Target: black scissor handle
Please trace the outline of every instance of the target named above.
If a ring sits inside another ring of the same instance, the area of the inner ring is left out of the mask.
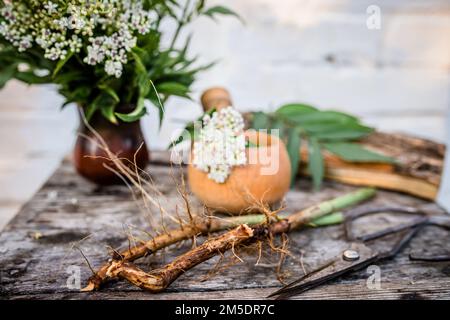
[[[426,255],[413,252],[409,254],[409,259],[413,261],[436,262],[443,262],[450,261],[450,254],[430,255],[431,254]],[[439,227],[443,229],[450,230],[450,216],[430,216],[426,226],[435,226]]]
[[[349,211],[345,218],[344,227],[346,239],[349,241],[353,241],[358,240],[363,242],[380,238],[391,234],[398,233],[405,230],[415,228],[428,222],[429,218],[424,211],[410,207],[385,207],[367,208],[361,207]],[[353,232],[352,223],[355,220],[362,217],[380,213],[411,214],[419,216],[409,222],[405,223],[368,234],[355,236]]]

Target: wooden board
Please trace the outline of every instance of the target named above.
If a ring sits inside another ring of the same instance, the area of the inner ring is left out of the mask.
[[[149,294],[123,281],[109,284],[99,292],[83,293],[66,285],[72,270],[80,270],[82,286],[91,274],[79,252],[72,248],[72,243],[91,235],[79,245],[94,268],[99,267],[107,257],[107,246],[127,248],[128,244],[126,233],[132,226],[141,230],[149,228],[149,216],[142,212],[126,187],[118,186],[99,189],[76,175],[70,162],[66,160],[33,198],[23,207],[19,213],[0,235],[0,298],[5,299],[238,299],[263,298],[280,286],[275,273],[278,257],[265,248],[259,265],[254,265],[258,258],[258,250],[250,248],[237,252],[244,261],[223,269],[216,275],[204,280],[207,275],[215,266],[217,259],[213,259],[196,267],[184,275],[162,294]],[[427,227],[404,251],[391,261],[379,264],[381,275],[381,289],[369,289],[366,284],[369,275],[365,269],[296,297],[298,299],[450,299],[450,267],[448,263],[409,262],[408,254],[411,250],[424,252],[449,253],[450,234],[434,227]],[[295,258],[287,258],[282,271],[286,282],[302,275],[301,262],[309,272],[341,252],[348,246],[343,239],[342,225],[317,229],[307,229],[290,233],[290,250]],[[288,195],[286,201],[288,212],[293,212],[323,200],[351,191],[354,187],[327,182],[323,191],[315,193],[310,192],[310,182],[302,178]],[[160,200],[172,211],[180,200],[174,187],[173,175],[177,176],[177,170],[160,164],[152,164],[148,169],[165,198]],[[445,214],[436,204],[396,193],[379,191],[377,197],[365,205],[406,205],[424,209],[434,214]],[[172,247],[162,253],[143,259],[138,265],[146,270],[159,266],[190,248],[192,244],[187,242],[178,247]],[[368,231],[409,218],[385,216],[369,218],[357,224],[363,231]],[[134,229],[133,234],[144,238],[145,234]],[[200,208],[200,204],[193,199],[194,207]],[[160,213],[154,212],[153,217],[157,221]],[[233,260],[228,256],[224,264]]]

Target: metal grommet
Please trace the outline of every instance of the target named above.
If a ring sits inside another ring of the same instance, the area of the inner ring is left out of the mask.
[[[343,259],[347,261],[355,261],[359,259],[360,257],[359,253],[355,250],[350,249],[343,251]]]

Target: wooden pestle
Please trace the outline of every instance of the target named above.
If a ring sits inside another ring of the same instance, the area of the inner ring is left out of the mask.
[[[225,88],[221,87],[213,87],[208,89],[202,94],[201,99],[201,103],[204,110],[206,112],[213,108],[217,110],[227,107],[232,105],[231,95]]]

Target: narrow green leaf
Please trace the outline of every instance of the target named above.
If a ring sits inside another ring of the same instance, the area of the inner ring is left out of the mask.
[[[87,99],[91,93],[91,87],[87,86],[81,86],[81,85],[72,91],[68,94],[66,96],[72,101],[81,103]]]
[[[146,73],[147,71],[145,66],[136,48],[135,48],[133,49],[132,49],[131,53],[135,61],[135,68],[138,74],[139,73]]]
[[[350,115],[344,113],[333,111],[321,111],[317,112],[312,112],[303,115],[294,119],[297,122],[301,125],[303,124],[318,123],[327,123],[325,122],[334,123],[357,123],[358,119]]]
[[[88,108],[92,108],[93,109],[88,112],[92,112],[92,115],[95,111],[95,110],[99,109],[105,118],[109,120],[111,123],[118,124],[118,121],[115,115],[114,111],[117,104],[118,103],[115,103],[111,96],[104,92],[102,92],[96,97],[92,103],[95,106],[88,106]]]
[[[289,130],[289,131],[287,143],[287,150],[289,155],[291,166],[291,185],[293,185],[295,181],[295,179],[297,175],[300,163],[300,151],[301,141],[300,134],[297,130],[293,129]]]
[[[13,78],[17,70],[17,64],[12,64],[10,65],[9,65],[0,71],[0,89],[3,88],[8,81]]]
[[[125,122],[133,122],[138,120],[147,113],[145,106],[145,99],[143,98],[139,98],[136,108],[131,112],[127,114],[119,113],[116,112],[115,115],[120,119]]]
[[[351,130],[357,132],[365,133],[369,133],[373,131],[373,129],[356,122],[343,123],[335,122],[315,122],[311,123],[305,123],[299,126],[310,134],[315,134],[339,132],[345,130]]]
[[[51,80],[55,83],[60,84],[66,84],[70,82],[75,80],[80,82],[84,81],[88,82],[86,78],[86,76],[82,71],[76,70],[73,70],[69,71],[65,71],[64,73],[60,73],[55,77]]]
[[[278,110],[277,108],[276,114],[277,114],[288,117],[293,116],[297,116],[302,115],[313,112],[318,111],[315,107],[306,104],[296,103],[290,103],[292,104],[288,104],[281,106]]]
[[[321,111],[323,112],[330,116],[334,116],[339,119],[344,119],[347,121],[354,122],[358,122],[359,120],[358,118],[350,114],[344,112],[333,110],[324,110],[326,111]]]
[[[199,0],[196,5],[196,7],[197,13],[201,13],[205,5],[206,0]]]
[[[358,144],[354,143],[337,142],[335,143],[324,143],[323,145],[326,149],[344,160],[352,162],[366,162],[389,163],[395,163],[395,159],[369,150]]]
[[[108,85],[104,84],[100,84],[99,86],[98,84],[99,89],[103,90],[104,91],[113,98],[116,103],[119,103],[120,101],[120,99],[116,92],[110,87]]]
[[[64,59],[58,61],[58,62],[52,74],[53,79],[70,59],[74,54],[74,52],[70,51],[65,57]]]
[[[84,111],[84,115],[87,121],[89,122],[92,117],[97,110],[98,109],[98,105],[94,102],[93,102],[89,104],[88,104]]]
[[[139,97],[146,97],[149,93],[151,88],[150,85],[150,78],[144,63],[139,54],[139,51],[134,48],[132,52],[131,52],[135,61],[135,71],[137,75],[137,84],[139,88]]]
[[[218,15],[224,15],[233,16],[237,18],[243,23],[244,23],[243,19],[235,12],[232,10],[226,7],[222,6],[216,6],[208,8],[205,12],[204,10],[203,14],[213,19],[215,19],[215,16]]]
[[[309,154],[308,165],[308,169],[312,177],[314,189],[319,190],[321,186],[324,176],[324,162],[320,146],[317,139],[312,136],[309,140],[308,148]]]
[[[173,95],[188,98],[189,88],[186,86],[182,84],[175,82],[164,82],[166,83],[161,83],[156,86],[157,91],[160,93],[168,95]]]
[[[51,82],[51,78],[46,76],[42,77],[36,75],[31,71],[27,71],[29,72],[18,72],[13,76],[18,80],[28,84],[44,84],[49,83]]]
[[[347,128],[343,127],[342,129],[336,130],[332,130],[325,132],[321,132],[313,134],[313,135],[320,140],[334,141],[339,140],[353,140],[360,139],[364,137],[373,132],[373,129],[365,127],[357,128]]]
[[[102,105],[100,109],[104,117],[114,124],[118,124],[118,121],[116,117],[114,112],[115,106],[114,104],[108,104],[106,105]]]
[[[191,124],[188,124],[180,135],[175,141],[171,142],[169,146],[168,145],[168,149],[171,149],[177,145],[183,142],[188,141],[193,141],[194,137],[195,129],[193,123],[189,123]]]
[[[258,130],[264,129],[268,129],[269,125],[269,121],[270,121],[269,117],[266,113],[262,112],[254,112],[253,115],[252,121],[252,125],[251,125],[253,129]]]

